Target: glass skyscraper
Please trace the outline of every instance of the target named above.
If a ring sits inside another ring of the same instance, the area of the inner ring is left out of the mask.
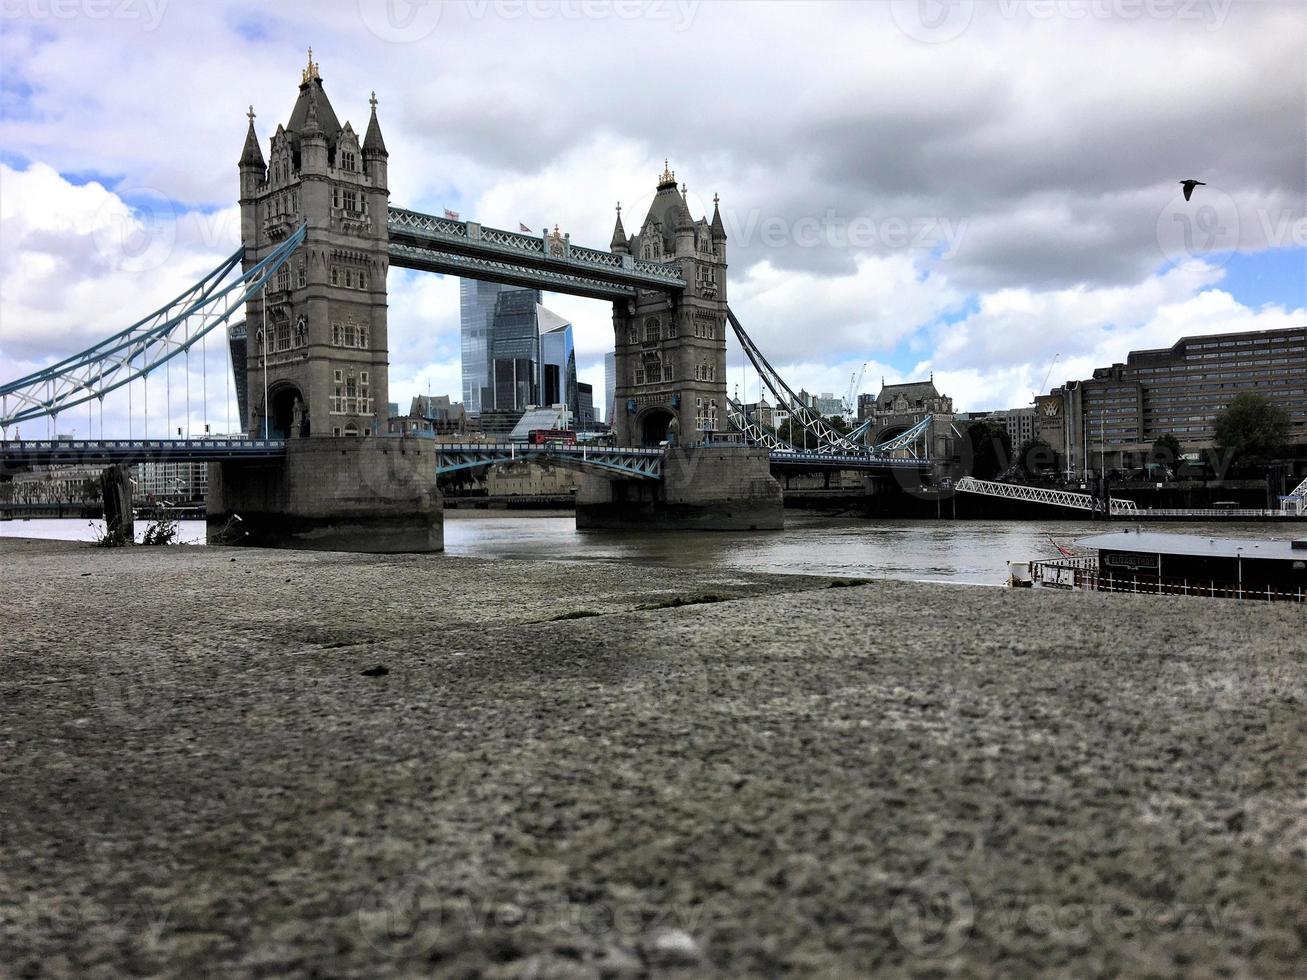
[[[493,410],[495,406],[494,392],[495,388],[492,342],[497,305],[500,296],[507,293],[521,293],[529,295],[531,304],[539,303],[540,291],[464,278],[460,280],[461,357],[463,400],[467,413],[479,415],[483,410]],[[533,347],[529,357],[533,362],[538,360]]]
[[[539,326],[540,358],[540,396],[542,405],[566,404],[567,408],[575,415],[578,409],[578,385],[576,371],[576,361],[571,323],[542,306],[537,306],[537,321]]]
[[[467,413],[479,415],[495,412],[521,412],[531,405],[566,404],[571,413],[577,412],[578,394],[575,353],[571,323],[540,305],[541,291],[467,279],[460,280],[463,400]]]

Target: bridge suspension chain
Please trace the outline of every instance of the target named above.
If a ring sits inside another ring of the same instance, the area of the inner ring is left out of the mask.
[[[226,323],[279,270],[306,238],[306,224],[288,236],[280,245],[248,270],[231,277],[240,266],[245,250],[237,250],[204,277],[167,304],[124,329],[82,351],[23,378],[0,385],[0,429],[42,416],[53,419],[60,411],[100,398],[103,412],[103,397],[111,391],[127,387],[129,430],[133,408],[132,383],[182,353],[189,360],[189,349],[215,328]],[[148,386],[143,392],[148,407]]]
[[[763,446],[771,451],[791,453],[798,452],[794,446],[765,427],[749,413],[741,402],[728,397],[728,421],[736,430],[741,432],[751,444]]]
[[[808,431],[819,437],[818,452],[848,453],[861,453],[866,451],[866,447],[855,444],[835,429],[818,414],[810,410],[771,365],[749,336],[729,306],[726,315],[744,351],[762,380],[781,406]]]

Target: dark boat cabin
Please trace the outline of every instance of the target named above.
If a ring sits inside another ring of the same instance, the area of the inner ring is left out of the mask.
[[[1174,580],[1256,589],[1267,586],[1294,590],[1307,586],[1307,541],[1236,539],[1165,533],[1128,531],[1098,535],[1076,541],[1079,546],[1098,550],[1098,579],[1110,576],[1143,581]]]

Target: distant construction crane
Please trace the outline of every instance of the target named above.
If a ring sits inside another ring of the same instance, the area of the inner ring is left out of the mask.
[[[856,415],[857,407],[855,400],[865,374],[866,369],[868,362],[864,361],[861,366],[860,370],[852,373],[849,390],[845,400],[845,408],[846,414],[852,415]]]
[[[1032,405],[1039,395],[1047,390],[1048,381],[1051,376],[1052,371],[1056,363],[1060,356],[1060,353],[1055,353],[1049,365],[1048,369],[1038,392],[1032,392]]]

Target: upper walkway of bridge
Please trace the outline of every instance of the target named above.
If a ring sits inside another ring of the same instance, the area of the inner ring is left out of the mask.
[[[639,288],[679,294],[687,286],[680,269],[675,263],[663,263],[572,244],[568,237],[557,234],[531,235],[483,226],[475,222],[450,219],[393,207],[388,211],[389,251],[392,266],[459,276],[610,300],[633,297]]]

